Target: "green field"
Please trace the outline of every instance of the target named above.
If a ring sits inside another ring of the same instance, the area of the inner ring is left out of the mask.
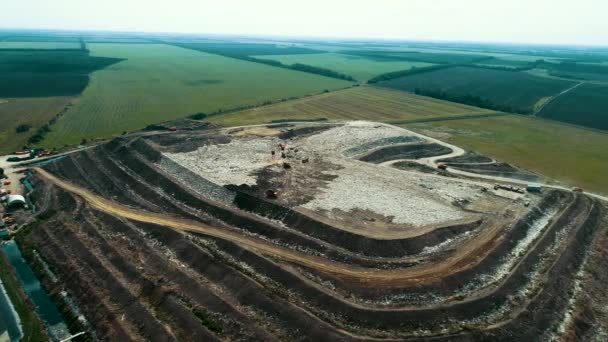
[[[80,49],[80,42],[16,42],[0,41],[0,49]]]
[[[256,57],[275,60],[287,65],[291,65],[296,63],[300,63],[333,70],[353,77],[359,81],[366,81],[371,78],[380,74],[400,70],[405,70],[414,67],[424,67],[434,65],[430,63],[402,61],[389,61],[391,60],[380,61],[358,56],[344,55],[336,53],[323,53],[321,54],[263,55]]]
[[[340,53],[348,55],[362,57],[376,61],[406,61],[421,62],[437,64],[456,64],[480,62],[492,58],[492,56],[475,54],[463,54],[446,52],[435,52],[403,51],[394,49],[392,50],[375,50],[367,49],[365,50],[341,50]]]
[[[70,96],[81,94],[89,82],[89,73],[120,61],[120,59],[99,57],[93,57],[85,50],[73,50],[0,50],[0,98],[29,97]]]
[[[608,134],[574,127],[569,125],[546,120],[517,115],[469,120],[459,120],[405,125],[409,129],[413,129],[422,133],[432,135],[460,146],[547,176],[569,186],[579,186],[590,191],[608,194],[608,145]]]
[[[73,97],[49,97],[47,98],[22,98],[0,99],[0,154],[5,154],[10,153],[16,150],[21,150],[31,136],[42,126],[47,123],[50,119],[63,110]],[[29,131],[21,133],[16,133],[16,127],[23,124],[31,126]]]
[[[580,86],[550,102],[538,115],[546,118],[598,129],[608,130],[608,85],[592,84],[587,83]]]
[[[558,77],[572,79],[589,81],[608,82],[608,66],[597,64],[576,63],[567,62],[563,63],[540,63],[537,67],[547,70],[550,75]]]
[[[90,84],[72,108],[53,127],[44,144],[50,147],[59,147],[65,144],[77,144],[84,138],[109,137],[123,132],[142,128],[149,124],[180,118],[199,112],[212,112],[263,103],[267,101],[300,96],[349,86],[350,83],[330,78],[213,55],[167,45],[153,44],[88,44],[92,56],[127,59],[105,69],[92,74]]]
[[[79,36],[71,35],[54,34],[46,33],[34,34],[28,33],[23,32],[22,34],[17,34],[13,33],[3,39],[3,41],[12,42],[79,42]]]
[[[442,117],[451,117],[487,113],[493,113],[488,110],[418,96],[403,92],[366,86],[362,86],[281,103],[212,117],[208,120],[224,126],[234,126],[267,123],[277,120],[306,120],[317,119],[340,120],[369,120],[389,122],[401,122]]]
[[[452,67],[431,72],[417,74],[396,79],[381,83],[381,86],[400,90],[411,91],[418,89],[443,92],[450,95],[463,97],[470,96],[478,97],[498,106],[505,107],[505,111],[531,112],[535,106],[541,99],[555,95],[577,83],[575,82],[534,76],[528,73],[522,72],[507,71],[470,67]]]
[[[319,53],[320,51],[293,45],[295,44],[282,44],[254,43],[236,42],[209,40],[209,41],[178,43],[178,45],[191,49],[197,50],[210,53],[229,56],[243,56],[266,55],[277,55],[300,54],[312,54]]]
[[[495,59],[491,59],[477,63],[479,65],[495,67],[511,68],[513,69],[518,68],[522,68],[528,66],[530,62],[521,60],[506,59],[500,58],[493,58]]]

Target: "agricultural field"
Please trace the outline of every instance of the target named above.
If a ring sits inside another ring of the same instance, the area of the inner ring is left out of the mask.
[[[298,63],[329,69],[354,77],[358,81],[363,82],[377,75],[398,70],[406,70],[415,67],[427,67],[435,64],[419,62],[380,60],[374,60],[360,56],[344,55],[336,53],[324,53],[322,54],[302,54],[280,55],[271,55],[253,56],[256,57],[275,60],[287,65]]]
[[[543,99],[555,95],[568,88],[574,86],[577,82],[539,77],[527,73],[471,67],[462,67],[458,66],[430,72],[417,74],[396,79],[381,83],[381,86],[406,91],[414,91],[418,89],[427,91],[442,92],[453,96],[462,97],[472,96],[480,98],[502,108],[509,109],[504,111],[532,112],[536,104]]]
[[[279,44],[257,43],[242,43],[226,41],[225,42],[209,41],[181,43],[178,45],[188,48],[205,52],[223,55],[245,56],[264,55],[280,55],[303,54],[315,54],[322,51],[315,50],[293,45],[295,44]]]
[[[79,36],[69,35],[55,35],[51,34],[47,35],[40,35],[18,34],[10,34],[1,39],[0,37],[0,41],[9,42],[17,42],[21,43],[26,42],[56,43],[63,42],[70,42],[75,43],[79,42],[80,38]]]
[[[74,97],[58,96],[57,97],[35,98],[20,98],[0,99],[0,154],[4,154],[19,150],[26,144],[30,136],[57,114],[64,110]],[[21,125],[25,125],[32,126],[25,132],[17,133],[16,128]]]
[[[598,129],[608,130],[608,85],[586,83],[560,96],[546,106],[538,115],[545,118]]]
[[[48,147],[79,143],[83,139],[106,137],[142,128],[149,124],[180,118],[199,112],[209,113],[260,104],[270,101],[302,96],[347,87],[351,83],[330,78],[243,61],[167,45],[153,44],[88,44],[91,54],[96,57],[125,59],[124,61],[92,74],[90,83],[73,107],[60,119],[44,142]]]
[[[362,86],[329,93],[241,111],[210,117],[209,121],[225,126],[235,126],[252,124],[269,123],[276,120],[365,120],[372,120],[388,122],[396,122],[467,115],[492,113],[492,111],[415,95],[404,92],[367,86]]]
[[[22,42],[4,41],[0,41],[0,50],[3,49],[54,49],[80,49],[81,47],[79,42]]]
[[[497,58],[494,58],[477,63],[476,64],[478,65],[496,67],[510,68],[514,69],[519,68],[523,68],[529,65],[530,62],[528,61],[509,59]]]
[[[566,124],[517,115],[509,115],[500,117],[412,124],[406,127],[445,140],[465,148],[547,176],[569,186],[577,186],[608,195],[608,162],[608,134],[574,127]]]
[[[537,66],[546,70],[547,70],[550,75],[563,78],[600,82],[608,82],[608,66],[597,64],[571,63],[542,63]]]
[[[388,50],[373,50],[369,49],[365,50],[341,50],[340,53],[355,56],[365,57],[366,58],[377,61],[408,61],[441,64],[458,64],[479,62],[493,58],[491,56],[475,54],[464,54],[435,52],[432,53],[428,52],[410,51]]]
[[[85,50],[40,50],[34,51],[22,50],[0,50],[0,98],[32,97],[69,96],[79,95],[85,88],[89,81],[89,74],[96,70],[102,69],[121,60],[116,58],[106,57],[93,57]]]

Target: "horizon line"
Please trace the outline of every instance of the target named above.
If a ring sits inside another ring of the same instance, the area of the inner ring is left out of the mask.
[[[0,31],[41,31],[71,33],[114,33],[143,35],[144,34],[198,36],[218,36],[248,38],[264,38],[272,40],[282,39],[315,40],[382,41],[401,43],[406,43],[410,42],[423,43],[450,44],[477,44],[488,45],[493,44],[497,45],[555,47],[596,48],[604,48],[608,49],[608,44],[589,44],[534,42],[510,41],[464,40],[433,38],[416,38],[394,37],[387,36],[383,37],[371,36],[331,36],[305,35],[301,34],[295,35],[259,34],[235,33],[207,32],[160,31],[104,29],[45,28],[17,27],[4,27],[0,26]]]

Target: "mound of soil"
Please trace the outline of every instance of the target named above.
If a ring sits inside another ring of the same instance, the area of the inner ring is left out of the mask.
[[[393,160],[404,159],[417,159],[452,153],[452,150],[442,145],[430,143],[426,143],[424,144],[418,144],[400,145],[390,146],[378,149],[369,154],[359,158],[359,160],[377,164]]]

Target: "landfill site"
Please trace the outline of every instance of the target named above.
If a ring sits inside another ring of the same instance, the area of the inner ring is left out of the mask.
[[[131,134],[30,167],[31,201],[36,207],[36,222],[24,234],[25,248],[35,252],[34,262],[49,275],[42,281],[51,294],[68,293],[82,316],[82,329],[99,340],[116,341],[242,341],[352,341],[356,340],[543,341],[607,340],[608,334],[608,223],[606,202],[581,191],[543,184],[542,176],[399,127],[364,121],[340,123],[293,123],[227,128],[192,120],[183,120]]]

